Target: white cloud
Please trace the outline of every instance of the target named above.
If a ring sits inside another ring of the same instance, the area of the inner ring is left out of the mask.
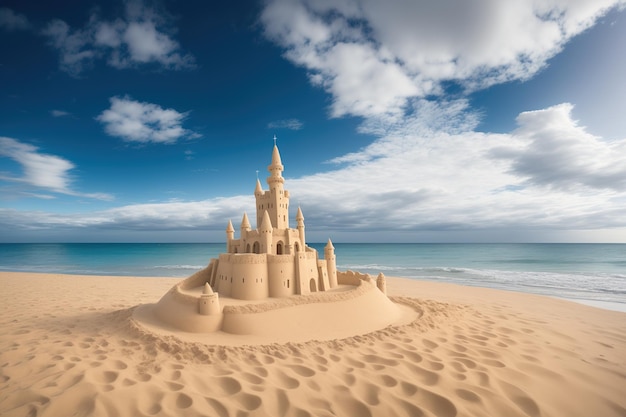
[[[356,236],[360,233],[383,233],[388,240],[400,239],[415,240],[422,234],[433,232],[454,233],[467,239],[480,240],[482,236],[504,240],[558,240],[558,236],[596,236],[611,236],[615,242],[620,230],[626,230],[626,186],[625,182],[626,140],[608,142],[590,135],[571,118],[571,105],[563,104],[542,110],[522,113],[518,118],[519,127],[510,133],[498,134],[473,131],[443,132],[413,127],[424,124],[416,119],[403,126],[397,124],[393,131],[360,151],[338,159],[343,164],[332,171],[299,178],[289,178],[289,161],[284,159],[286,180],[285,186],[291,193],[292,225],[297,205],[302,207],[311,239],[342,236]],[[104,211],[67,216],[35,213],[12,223],[24,229],[29,227],[46,228],[57,223],[76,228],[137,231],[160,230],[215,230],[214,238],[219,238],[229,218],[237,225],[244,210],[254,218],[254,198],[251,193],[247,195],[198,201],[130,205]]]
[[[400,127],[358,152],[347,155],[336,160],[347,165],[330,172],[288,181],[289,190],[303,205],[305,217],[319,227],[331,230],[383,230],[390,233],[396,231],[505,229],[510,230],[540,230],[618,228],[626,227],[626,153],[626,140],[608,142],[590,135],[570,117],[571,104],[564,104],[547,109],[519,114],[519,128],[507,134],[498,134],[469,131],[450,133],[423,130],[416,133],[412,126],[416,121]]]
[[[93,61],[98,55],[98,50],[91,48],[92,36],[89,29],[71,31],[69,26],[62,20],[56,19],[52,21],[43,29],[42,34],[48,37],[51,45],[60,51],[60,60],[59,65],[60,69],[74,76],[78,76],[84,69],[92,65]]]
[[[268,123],[268,129],[280,129],[299,130],[303,127],[303,123],[299,120],[294,118],[295,119],[284,119],[275,121]]]
[[[333,98],[331,115],[336,117],[346,115],[383,118],[396,123],[403,114],[410,99],[441,95],[445,92],[444,82],[456,82],[469,91],[508,81],[529,79],[546,65],[547,60],[557,54],[567,41],[587,28],[611,8],[625,2],[618,0],[592,0],[571,2],[567,0],[510,2],[479,0],[459,2],[455,0],[430,1],[378,0],[299,1],[285,0],[269,0],[260,17],[267,37],[285,48],[285,57],[294,63],[307,69],[312,83],[322,86]]]
[[[105,130],[109,135],[119,137],[127,141],[145,143],[173,143],[180,139],[187,138],[191,139],[200,137],[201,135],[183,128],[182,124],[188,113],[181,113],[173,109],[165,109],[155,104],[136,101],[127,96],[123,97],[110,97],[111,107],[100,114],[96,119],[105,125]]]
[[[112,196],[102,193],[81,193],[73,190],[71,184],[73,179],[70,175],[70,171],[76,167],[71,162],[58,156],[42,153],[40,153],[38,148],[32,145],[24,143],[12,138],[4,137],[0,137],[0,156],[11,158],[21,165],[23,172],[23,176],[19,177],[7,174],[1,174],[0,179],[7,181],[22,183],[38,188],[45,189],[58,193],[104,200],[111,200]]]
[[[155,63],[164,68],[176,70],[195,67],[195,60],[192,55],[183,53],[178,42],[174,40],[166,18],[139,0],[126,1],[126,12],[124,18],[119,18],[113,21],[104,21],[94,14],[82,29],[72,29],[62,20],[51,21],[42,32],[49,39],[52,46],[60,51],[60,69],[74,76],[78,76],[97,59],[104,58],[110,66],[117,68],[127,68],[145,64]]]
[[[3,29],[7,31],[24,30],[30,29],[31,25],[27,18],[23,15],[15,12],[11,9],[2,7],[0,10],[0,29]]]
[[[174,231],[203,229],[223,231],[229,219],[245,211],[250,212],[254,209],[254,201],[248,196],[236,196],[228,198],[217,198],[203,201],[183,202],[179,201],[128,205],[96,212],[65,214],[34,211],[27,212],[0,208],[0,224],[15,230],[42,230],[46,229],[81,230],[89,230],[95,233],[99,230],[158,231]]]
[[[626,141],[604,141],[588,133],[571,118],[572,104],[566,103],[543,110],[526,112],[519,115],[517,119],[519,127],[512,135],[512,143],[493,148],[492,153],[495,157],[509,160],[511,164],[511,173],[527,179],[524,183],[566,190],[582,188],[605,189],[620,191],[626,191]]]
[[[50,112],[52,116],[56,117],[60,117],[69,116],[72,114],[68,112],[61,110],[57,110],[55,109]]]

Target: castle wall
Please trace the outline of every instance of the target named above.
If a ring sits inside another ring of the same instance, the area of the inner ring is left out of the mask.
[[[329,281],[327,263],[325,260],[317,260],[317,267],[319,280],[319,284],[318,291],[325,291],[330,289],[330,285]]]
[[[337,275],[338,279],[338,283],[342,285],[359,285],[361,281],[375,282],[374,281],[370,274],[365,274],[349,270],[344,272],[338,272]]]
[[[311,249],[307,251],[295,254],[296,262],[296,270],[298,286],[296,289],[296,294],[308,294],[319,291],[319,278],[317,266],[317,252]]]
[[[232,280],[232,266],[230,262],[231,254],[220,254],[218,264],[216,275],[216,279],[217,283],[214,287],[221,295],[229,297],[231,296]]]
[[[268,290],[269,289],[266,258],[266,254],[239,254],[230,256],[228,261],[230,265],[230,276],[228,280],[232,279],[230,296],[234,298],[241,299],[250,300],[266,298],[269,296]]]
[[[269,297],[284,297],[296,294],[296,277],[295,260],[293,256],[289,255],[269,255],[268,260],[269,288]]]
[[[325,253],[325,259],[327,263],[327,271],[329,283],[329,288],[334,288],[338,286],[337,270],[336,263],[336,257],[333,252]]]

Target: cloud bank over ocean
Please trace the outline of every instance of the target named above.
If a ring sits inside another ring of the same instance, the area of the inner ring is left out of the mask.
[[[554,101],[545,106],[525,108],[516,115],[515,126],[504,131],[491,131],[482,125],[486,111],[473,102],[473,94],[504,84],[525,83],[549,70],[553,59],[567,50],[573,40],[598,25],[607,14],[621,12],[624,1],[536,1],[511,4],[476,1],[459,4],[393,1],[389,2],[343,0],[335,2],[269,0],[256,14],[257,29],[283,59],[305,74],[310,87],[326,94],[329,123],[339,119],[355,119],[357,132],[372,139],[341,154],[330,156],[309,174],[290,177],[290,168],[298,163],[284,156],[286,187],[293,195],[292,210],[301,205],[311,229],[336,231],[338,240],[368,239],[384,230],[400,240],[552,240],[623,241],[626,225],[626,136],[607,139],[590,132],[584,121],[575,119],[576,102]],[[75,238],[86,231],[131,239],[151,233],[165,239],[177,230],[191,240],[218,240],[232,214],[254,210],[251,193],[210,195],[203,198],[162,196],[159,200],[122,202],[75,211],[49,210],[31,207],[0,207],[0,221],[9,232],[6,239],[44,238],[55,229]],[[59,68],[73,76],[85,77],[90,67],[104,64],[120,71],[137,71],[143,64],[159,65],[164,72],[203,71],[196,65],[198,53],[177,38],[176,19],[163,10],[154,9],[139,1],[126,2],[120,17],[114,20],[94,13],[82,29],[73,29],[62,20],[49,21],[41,33],[59,53]],[[146,156],[158,146],[174,146],[193,140],[219,141],[196,126],[194,106],[164,105],[157,100],[110,92],[107,103],[101,101],[90,119],[114,141],[146,146]],[[120,195],[105,189],[90,193],[78,179],[86,166],[25,137],[5,137],[1,155],[19,164],[19,172],[2,171],[7,202],[24,196],[52,200],[67,196],[110,201]],[[299,154],[297,146],[282,140],[314,128],[305,118],[279,114],[263,124],[271,132],[279,131],[279,147],[289,155]],[[4,31],[32,31],[34,26],[26,13],[4,9],[1,20]],[[237,167],[253,171],[269,162],[269,150],[255,153],[256,165]],[[201,151],[176,148],[182,161],[198,161]],[[73,111],[49,110],[54,119],[67,120],[77,118]],[[237,163],[236,151],[226,157]],[[219,179],[227,183],[229,176],[222,172]],[[206,177],[206,189],[211,187],[211,175]]]

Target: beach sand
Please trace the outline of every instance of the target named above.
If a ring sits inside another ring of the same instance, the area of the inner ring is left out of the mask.
[[[626,416],[626,314],[541,296],[388,277],[387,290],[393,301],[416,312],[414,319],[371,332],[337,339],[245,345],[245,335],[238,346],[211,345],[210,338],[191,340],[145,329],[132,320],[135,306],[155,303],[180,279],[53,275],[1,272],[0,277],[0,416],[393,416],[604,416]]]

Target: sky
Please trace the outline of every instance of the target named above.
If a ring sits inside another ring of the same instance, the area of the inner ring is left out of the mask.
[[[275,135],[284,166],[285,188],[289,190],[292,228],[298,206],[304,213],[308,241],[365,242],[626,242],[626,0],[611,0],[439,0],[284,0],[212,2],[66,0],[61,2],[4,0],[0,6],[0,242],[223,242],[229,219],[237,230],[244,212],[254,219],[254,191],[257,175],[265,188]]]

